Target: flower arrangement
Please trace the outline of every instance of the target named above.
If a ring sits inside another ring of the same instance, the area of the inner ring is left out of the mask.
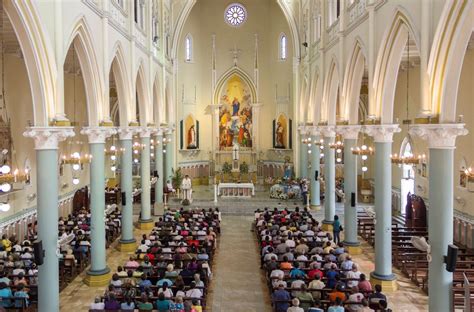
[[[222,173],[226,174],[230,174],[232,170],[232,165],[227,162],[224,162],[222,166]]]
[[[249,167],[248,165],[245,161],[241,164],[240,165],[239,169],[241,174],[247,174],[249,171]]]

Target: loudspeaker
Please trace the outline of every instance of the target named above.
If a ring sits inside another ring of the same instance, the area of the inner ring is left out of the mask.
[[[319,171],[317,170],[315,170],[315,181],[317,181],[319,176]]]
[[[159,175],[157,170],[154,170],[153,175],[154,177],[159,178]]]
[[[122,205],[126,205],[126,194],[127,193],[123,192],[121,194],[122,199],[121,197],[122,201]]]
[[[351,195],[351,207],[355,207],[356,205],[356,197],[354,192],[352,192]]]
[[[452,244],[448,245],[448,250],[446,258],[445,256],[446,270],[449,272],[454,272],[456,266],[458,251],[458,247]]]
[[[39,241],[37,240],[33,242],[33,247],[35,263],[38,265],[42,265],[44,263],[43,259],[44,257],[44,251],[42,247],[42,241]]]

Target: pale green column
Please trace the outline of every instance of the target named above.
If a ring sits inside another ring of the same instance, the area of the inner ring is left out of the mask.
[[[125,206],[122,202],[122,230],[120,242],[122,244],[134,244],[135,240],[133,234],[133,198],[132,194],[133,190],[132,181],[133,183],[132,170],[132,152],[133,145],[132,143],[133,131],[126,129],[121,129],[120,142],[122,150],[121,165],[121,192],[125,194]]]
[[[344,192],[345,196],[344,209],[344,223],[345,227],[344,234],[344,244],[350,246],[359,246],[360,244],[357,238],[357,166],[356,168],[357,160],[356,156],[352,154],[351,149],[356,147],[357,140],[345,138],[344,141]],[[352,208],[351,203],[352,192],[353,194],[354,192],[356,205]]]
[[[375,146],[375,190],[374,194],[375,200],[374,206],[375,206],[376,221],[375,226],[375,270],[371,274],[371,278],[374,283],[383,284],[383,287],[391,290],[396,288],[395,276],[392,272],[392,228],[391,224],[392,218],[391,192],[392,186],[392,166],[390,157],[392,149],[392,143],[393,133],[401,131],[397,125],[379,125],[375,126],[366,126],[367,133],[374,138]]]
[[[316,144],[319,142],[319,135],[313,135],[312,138],[311,155],[310,153],[311,161],[311,167],[312,169],[309,178],[311,182],[310,187],[311,196],[310,197],[311,202],[310,203],[312,208],[319,208],[321,204],[320,201],[320,185],[319,178],[321,174],[320,169],[320,146]],[[317,172],[317,179],[316,176],[316,170]]]
[[[300,149],[300,177],[303,178],[307,178],[308,176],[308,143],[302,142],[302,141],[305,137],[306,136],[302,133],[301,132]]]
[[[158,175],[157,181],[155,185],[155,204],[163,204],[163,191],[164,183],[163,183],[165,175],[163,171],[163,135],[160,129],[156,137],[155,152],[155,170],[157,171]]]
[[[432,259],[429,263],[428,283],[429,291],[429,311],[452,311],[452,292],[453,274],[446,271],[446,265],[444,262],[444,257],[447,253],[448,245],[453,244],[453,208],[453,200],[454,176],[453,178],[455,140],[458,135],[466,135],[468,132],[464,124],[434,124],[432,125],[424,125],[414,126],[410,131],[411,135],[416,135],[428,141],[429,145],[429,208],[428,217],[429,243],[431,247],[431,255]]]
[[[38,285],[45,285],[38,288],[38,311],[42,311],[55,312],[59,311],[59,262],[57,254],[58,230],[58,182],[59,178],[58,165],[58,143],[68,137],[74,136],[73,128],[47,127],[33,127],[26,130],[24,137],[30,137],[35,139],[36,159],[36,169],[37,179],[36,183],[37,203],[38,240],[42,241],[42,245],[44,252],[44,263],[39,266],[38,279]]]
[[[334,220],[335,210],[335,149],[330,148],[330,144],[334,143],[335,139],[335,132],[332,127],[324,131],[324,166],[325,178],[324,176],[325,184],[325,197],[324,201],[325,213],[325,217],[322,223],[327,225],[332,224]],[[332,228],[327,227],[324,229],[330,229]]]
[[[146,129],[141,132],[141,142],[142,146],[140,166],[141,180],[141,186],[142,190],[141,195],[141,217],[138,223],[150,223],[154,220],[151,219],[151,211],[150,178],[150,130]]]
[[[91,227],[91,266],[87,273],[84,282],[90,286],[99,286],[106,285],[109,281],[110,270],[107,265],[106,260],[106,235],[104,219],[105,217],[105,193],[104,189],[105,185],[105,142],[106,138],[116,133],[115,128],[99,127],[91,127],[82,129],[81,134],[89,136],[90,152],[92,158],[90,168],[90,173]]]
[[[167,142],[166,147],[163,148],[167,151],[164,153],[165,165],[165,177],[164,181],[166,182],[168,180],[172,181],[173,169],[174,146],[175,141],[173,138],[173,134],[174,133],[170,132],[166,134]]]

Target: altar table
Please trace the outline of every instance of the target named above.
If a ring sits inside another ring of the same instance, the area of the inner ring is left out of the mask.
[[[219,183],[218,186],[217,194],[223,197],[250,197],[254,195],[255,195],[255,191],[254,184],[252,183]]]

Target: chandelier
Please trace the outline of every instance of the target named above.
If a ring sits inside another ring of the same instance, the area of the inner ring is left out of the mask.
[[[365,143],[365,133],[363,133],[363,144],[359,147],[351,148],[351,151],[353,155],[360,156],[361,158],[361,170],[364,172],[368,171],[367,162],[369,156],[374,155],[375,151],[374,150],[371,146],[367,146]]]
[[[117,163],[119,155],[125,151],[125,149],[123,148],[117,148],[115,144],[116,144],[116,138],[114,135],[112,139],[112,144],[109,149],[105,149],[104,151],[106,156],[111,158],[110,159],[111,163],[110,167],[111,171],[115,173],[117,169]]]
[[[424,154],[416,156],[414,155],[404,156],[400,156],[397,154],[393,154],[395,155],[390,155],[392,164],[405,165],[415,165],[415,166],[426,160],[426,155]]]
[[[341,136],[337,134],[335,142],[329,144],[329,148],[334,149],[335,149],[336,155],[335,155],[337,164],[338,163],[341,163],[343,158],[343,149],[344,145],[342,141],[341,140]]]

